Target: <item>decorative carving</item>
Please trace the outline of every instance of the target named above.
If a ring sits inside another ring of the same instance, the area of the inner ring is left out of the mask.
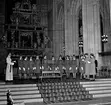
[[[13,37],[15,32],[16,31],[11,30],[11,36]]]
[[[16,18],[15,14],[12,14],[10,17],[11,23],[14,24],[16,23]]]
[[[37,43],[34,43],[34,47],[36,50],[37,46]]]
[[[41,41],[41,39],[39,35],[37,37],[37,42],[40,47]]]
[[[10,19],[12,23],[12,24],[16,24],[19,25],[17,24],[26,25],[36,25],[38,27],[42,26],[41,25],[41,20],[42,16],[47,15],[47,6],[45,5],[38,5],[38,6],[35,4],[31,5],[31,2],[28,0],[23,0],[23,2],[21,3],[19,2],[15,3],[15,8],[12,10],[14,10],[12,16],[11,14]]]
[[[37,5],[35,4],[32,5],[32,10],[35,11],[37,10]]]
[[[30,24],[31,22],[30,23],[31,18],[30,20],[30,15],[28,14],[21,14],[20,19],[20,24]]]
[[[21,9],[31,9],[31,4],[29,0],[23,0],[23,3],[21,5]]]
[[[18,3],[15,3],[15,9],[18,9],[16,10],[20,9],[21,5],[20,2],[16,2]]]
[[[33,17],[33,21],[34,25],[40,26],[40,24],[41,20],[39,15],[34,15]]]
[[[32,38],[33,32],[20,32],[20,37],[21,45],[20,46],[24,48],[31,48],[32,44],[31,42]]]
[[[33,32],[20,32],[20,35],[23,36],[32,36],[33,34]]]
[[[83,26],[81,26],[80,29],[80,35],[83,35]]]
[[[19,2],[15,3],[15,7],[13,9],[13,13],[10,17],[11,23],[13,24],[9,25],[8,24],[8,29],[12,30],[16,30],[14,31],[16,32],[12,31],[9,33],[8,33],[7,37],[9,44],[8,42],[8,47],[13,48],[17,48],[21,50],[21,49],[25,50],[33,48],[34,49],[39,49],[37,50],[42,49],[43,51],[46,45],[47,47],[47,44],[49,40],[48,35],[44,32],[45,30],[44,31],[42,24],[41,26],[42,21],[41,23],[41,18],[44,19],[41,17],[47,14],[47,6],[45,5],[38,5],[38,6],[35,4],[32,5],[30,1],[28,0],[21,0],[24,2]]]
[[[44,36],[44,44],[47,45],[49,41],[49,37],[45,35]]]

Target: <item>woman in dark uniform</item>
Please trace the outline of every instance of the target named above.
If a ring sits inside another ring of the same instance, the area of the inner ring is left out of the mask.
[[[51,67],[52,70],[54,71],[56,67],[55,64],[56,66],[56,62],[54,56],[52,56]]]
[[[41,73],[40,70],[41,65],[39,57],[40,56],[36,56],[36,58],[34,64],[34,70],[33,68],[34,72],[34,76],[35,74],[38,79],[40,74]]]
[[[68,55],[67,54],[65,62],[66,74],[67,78],[69,78],[70,73],[69,72],[70,64],[70,60]]]
[[[42,66],[42,70],[47,71],[48,69],[48,64],[47,57],[45,55],[43,61]]]
[[[23,71],[22,72],[24,80],[25,79],[27,79],[29,75],[29,64],[28,57],[26,56],[23,62]]]
[[[61,74],[61,76],[62,76],[64,72],[63,61],[62,60],[62,56],[60,55],[58,60],[57,63],[56,67],[58,71],[59,70]]]
[[[85,71],[85,56],[81,55],[80,60],[80,66],[79,70],[80,74],[80,79],[82,79],[84,75]]]
[[[29,78],[32,78],[33,74],[34,62],[32,58],[33,57],[30,57],[29,64]]]
[[[77,78],[76,77],[78,71],[78,67],[77,62],[75,55],[73,55],[72,60],[72,64],[71,62],[73,73],[73,78]]]
[[[96,71],[95,68],[95,58],[94,54],[90,54],[90,63],[91,61],[90,66],[90,70],[89,74],[90,76],[90,80],[95,80]]]
[[[22,76],[23,66],[23,59],[21,55],[18,61],[18,71],[19,77],[21,80]]]

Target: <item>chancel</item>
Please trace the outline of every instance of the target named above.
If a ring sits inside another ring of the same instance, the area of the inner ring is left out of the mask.
[[[111,0],[0,0],[0,105],[8,105],[9,97],[6,103],[6,94],[10,93],[14,105],[36,105],[53,104],[57,105],[62,104],[68,104],[75,105],[76,103],[79,105],[100,105],[111,104],[110,97],[111,99]]]

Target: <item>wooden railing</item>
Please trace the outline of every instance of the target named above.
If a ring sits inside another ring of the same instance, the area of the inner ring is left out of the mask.
[[[39,77],[41,80],[41,82],[43,78],[61,78],[62,81],[62,76],[60,71],[56,70],[54,71],[42,71],[41,76]]]

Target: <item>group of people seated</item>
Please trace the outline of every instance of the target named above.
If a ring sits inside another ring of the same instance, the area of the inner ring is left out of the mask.
[[[77,59],[75,55],[71,56],[67,56],[63,58],[60,54],[59,58],[55,58],[53,55],[50,61],[49,59],[48,61],[47,56],[44,56],[42,60],[38,57],[40,56],[36,56],[36,58],[32,57],[27,57],[27,55],[24,59],[21,55],[18,61],[18,70],[19,78],[25,78],[23,79],[30,78],[33,76],[36,76],[38,79],[42,72],[43,71],[56,71],[56,70],[60,71],[61,75],[64,75],[65,74],[67,78],[70,78],[71,73],[74,79],[75,78],[77,77],[77,74],[80,74],[80,79],[86,78],[85,79],[95,80],[96,71],[95,62],[95,56],[93,54],[89,54],[87,53],[83,55],[82,55]]]

